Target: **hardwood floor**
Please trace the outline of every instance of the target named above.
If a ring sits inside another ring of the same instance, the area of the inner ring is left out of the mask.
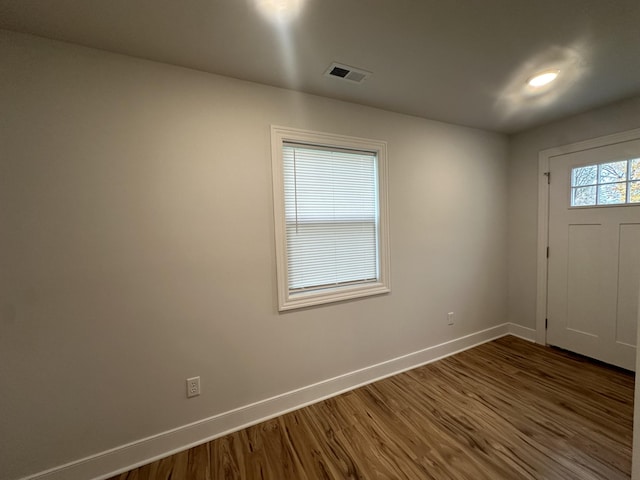
[[[115,477],[110,480],[205,480],[428,479],[511,480],[516,479],[609,480],[630,479],[634,375],[560,351],[543,347],[509,336],[268,421]]]

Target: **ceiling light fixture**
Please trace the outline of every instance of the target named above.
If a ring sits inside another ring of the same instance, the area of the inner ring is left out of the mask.
[[[557,77],[559,73],[559,70],[547,70],[542,72],[541,72],[530,78],[527,82],[529,86],[536,88],[544,86],[554,81]]]
[[[288,19],[298,14],[302,6],[303,0],[255,0],[257,8],[265,15],[271,18],[278,19]]]

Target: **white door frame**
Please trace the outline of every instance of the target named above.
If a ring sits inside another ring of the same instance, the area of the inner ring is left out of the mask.
[[[633,140],[640,139],[640,128],[626,131],[540,151],[539,156],[538,183],[538,228],[537,251],[537,289],[536,312],[536,343],[546,345],[547,292],[548,276],[548,260],[547,255],[549,223],[549,181],[548,174],[552,160],[558,156]]]

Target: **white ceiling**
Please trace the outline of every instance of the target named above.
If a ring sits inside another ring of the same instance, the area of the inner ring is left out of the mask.
[[[433,119],[508,133],[516,132],[577,112],[640,94],[640,0],[307,0],[298,18],[279,28],[258,13],[252,0],[0,0],[0,28],[25,32],[115,52],[368,105]],[[322,76],[333,60],[369,71],[374,74],[361,85]],[[534,73],[547,68],[559,68],[562,72],[554,87],[538,95],[527,91],[524,81]]]

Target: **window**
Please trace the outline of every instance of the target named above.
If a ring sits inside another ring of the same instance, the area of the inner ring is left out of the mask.
[[[572,169],[571,182],[571,206],[577,207],[584,206],[631,204],[640,203],[640,158],[636,158],[574,168]]]
[[[376,141],[272,126],[272,154],[279,310],[285,310],[390,292],[386,186],[386,142]]]

